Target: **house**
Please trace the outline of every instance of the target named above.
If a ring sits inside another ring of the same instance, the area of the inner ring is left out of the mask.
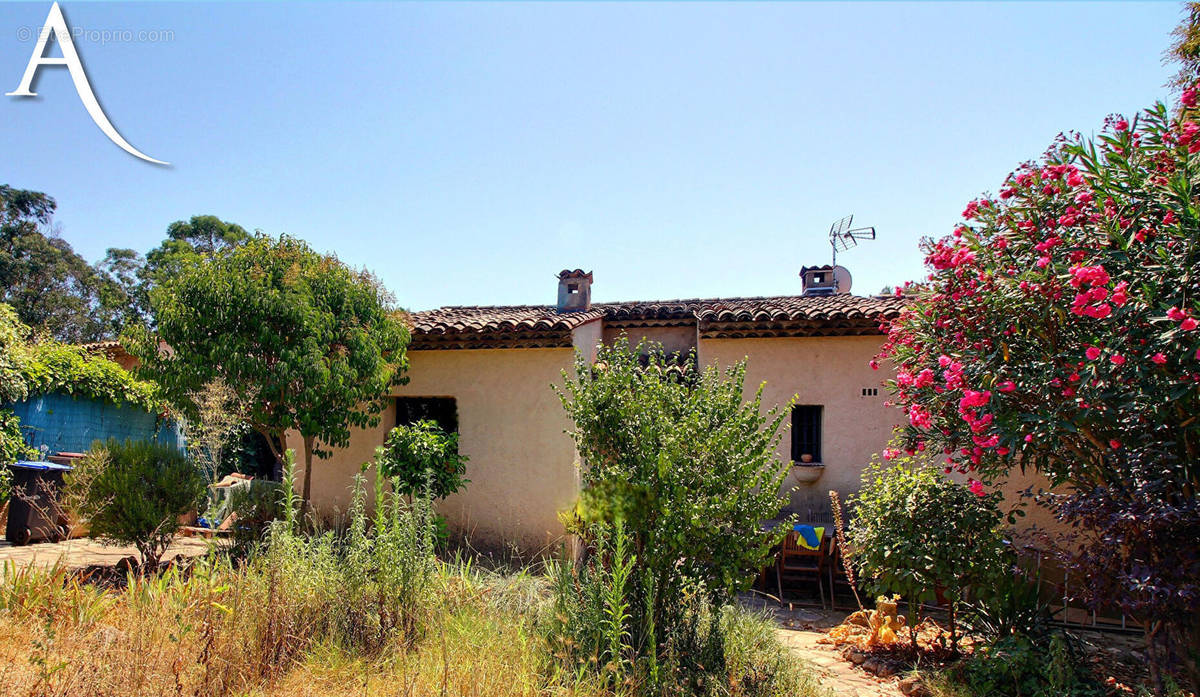
[[[828,519],[828,490],[856,491],[862,468],[885,446],[902,415],[886,405],[880,374],[868,366],[885,339],[879,323],[899,314],[901,299],[856,296],[840,291],[833,266],[804,268],[802,294],[796,296],[591,303],[592,274],[578,269],[560,272],[555,305],[488,307],[448,307],[412,314],[409,383],[397,387],[378,427],[354,433],[348,446],[313,467],[312,503],[319,511],[345,510],[352,479],[394,425],[429,417],[460,433],[460,451],[468,457],[466,489],[439,505],[450,526],[480,546],[512,545],[530,551],[549,549],[563,534],[557,513],[572,504],[578,492],[577,455],[567,431],[571,425],[550,384],[563,383],[562,371],[571,371],[576,351],[593,358],[598,345],[626,336],[634,343],[643,338],[661,343],[668,352],[695,351],[700,364],[729,365],[748,358],[746,390],[749,397],[765,381],[764,404],[783,404],[797,394],[797,405],[786,420],[778,457],[796,463],[786,484],[799,487],[791,496],[791,508],[818,521]]]

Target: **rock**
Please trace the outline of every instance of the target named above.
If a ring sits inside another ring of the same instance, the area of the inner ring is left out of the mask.
[[[867,655],[859,651],[852,650],[846,653],[846,659],[855,665],[863,665],[867,660]]]
[[[873,673],[881,678],[887,678],[896,674],[896,669],[889,663],[885,661],[877,661],[876,669]]]
[[[907,697],[927,697],[929,693],[928,689],[922,684],[920,678],[916,676],[909,676],[902,679],[898,682],[898,690]]]
[[[862,668],[869,673],[876,674],[880,667],[880,662],[874,658],[868,658],[860,664]]]

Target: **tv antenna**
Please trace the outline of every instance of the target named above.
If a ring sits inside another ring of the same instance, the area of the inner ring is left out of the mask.
[[[860,240],[874,240],[876,236],[875,228],[871,226],[856,228],[852,228],[853,213],[834,222],[829,233],[829,238],[832,249],[832,265],[837,266],[837,254],[839,250],[844,251],[857,246]]]

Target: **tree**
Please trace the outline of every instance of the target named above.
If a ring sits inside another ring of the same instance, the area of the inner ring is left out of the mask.
[[[205,478],[180,452],[171,447],[152,443],[111,440],[95,445],[67,477],[65,499],[88,523],[91,534],[113,544],[135,546],[139,553],[143,569],[156,567],[180,526],[180,516],[194,510],[205,492]]]
[[[94,266],[96,277],[96,299],[95,320],[105,335],[116,337],[131,323],[145,323],[148,318],[147,286],[141,279],[144,273],[145,261],[139,252],[126,248],[109,248],[104,258]]]
[[[680,637],[704,615],[715,623],[719,613],[707,612],[724,604],[754,579],[782,532],[762,529],[762,521],[776,517],[787,500],[780,493],[789,466],[776,458],[779,430],[788,407],[762,412],[761,389],[748,401],[744,396],[745,363],[721,370],[714,366],[699,370],[692,355],[678,363],[657,344],[630,345],[623,339],[613,346],[600,348],[594,365],[580,355],[558,394],[575,427],[571,432],[581,459],[582,496],[576,511],[579,533],[602,549],[611,543],[621,547],[607,563],[631,567],[617,574],[624,579],[616,586],[628,613],[629,645],[656,661],[658,652],[686,647],[669,645],[665,637]],[[692,613],[699,606],[706,612]]]
[[[925,245],[929,279],[893,326],[881,354],[894,360],[898,372],[892,386],[909,419],[906,448],[945,453],[947,465],[993,481],[1017,467],[1041,471],[1062,493],[1040,498],[1082,535],[1062,552],[1088,579],[1083,589],[1094,606],[1111,603],[1144,622],[1158,690],[1168,672],[1194,689],[1200,688],[1200,552],[1195,545],[1200,529],[1200,367],[1200,213],[1196,184],[1200,179],[1200,125],[1175,117],[1160,103],[1131,120],[1114,115],[1097,137],[1063,136],[1039,163],[1028,163],[1007,178],[998,195],[970,202],[952,236]],[[1195,107],[1197,92],[1193,87],[1183,92],[1184,107]]]
[[[310,499],[312,460],[329,456],[327,448],[347,445],[351,428],[377,425],[389,388],[402,382],[408,331],[396,312],[390,311],[378,287],[331,256],[320,255],[296,238],[259,236],[244,245],[228,248],[181,267],[178,274],[150,290],[150,299],[156,321],[156,329],[135,328],[126,336],[132,353],[141,360],[141,372],[159,383],[192,420],[197,418],[197,405],[189,396],[216,379],[224,380],[245,407],[245,418],[266,440],[281,467],[289,429],[299,432],[304,452],[304,502]]]
[[[167,229],[167,238],[156,248],[147,252],[143,268],[138,271],[143,293],[147,295],[152,287],[180,273],[183,267],[200,259],[209,257],[245,244],[252,239],[251,234],[237,224],[224,221],[213,215],[197,215],[186,221],[181,220],[171,223]]]
[[[409,496],[427,495],[434,500],[442,499],[456,492],[470,480],[464,479],[466,458],[458,453],[458,433],[447,433],[434,421],[422,420],[412,424],[400,425],[390,431],[377,458],[380,473],[395,483],[398,493]]]
[[[1169,84],[1180,91],[1196,83],[1200,78],[1200,2],[1185,2],[1183,11],[1185,15],[1184,19],[1172,32],[1174,39],[1165,56],[1165,62],[1178,64],[1179,68]]]
[[[74,252],[70,244],[53,233],[50,224],[56,205],[54,199],[42,193],[0,185],[0,301],[13,306],[22,322],[36,329],[48,331],[56,339],[78,342],[103,339],[103,331],[91,314],[96,298],[97,275],[87,261]]]

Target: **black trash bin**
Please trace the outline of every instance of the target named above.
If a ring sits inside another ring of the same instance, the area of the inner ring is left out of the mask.
[[[6,532],[6,539],[16,545],[23,545],[36,540],[60,541],[67,538],[69,530],[69,520],[58,499],[63,483],[63,475],[74,468],[70,466],[48,462],[19,461],[8,466],[13,476]]]

